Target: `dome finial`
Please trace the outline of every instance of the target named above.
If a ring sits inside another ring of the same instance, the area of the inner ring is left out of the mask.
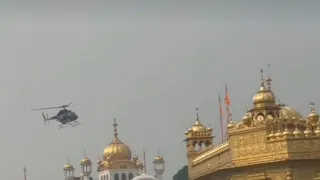
[[[272,79],[269,77],[266,78],[267,85],[267,89],[270,90],[271,90],[271,85]]]
[[[311,112],[314,113],[315,113],[315,103],[313,102],[310,103]]]
[[[86,150],[84,150],[84,155],[86,158],[87,155]]]
[[[67,156],[67,162],[70,163],[69,156]]]
[[[267,89],[270,90],[271,90],[271,84],[272,80],[270,76],[268,76],[265,81],[266,81],[267,85]],[[270,62],[268,65],[268,69],[270,70]]]
[[[116,118],[114,118],[114,125],[113,123],[114,129],[114,135],[116,138],[118,134],[117,129],[118,124],[116,122]]]
[[[196,120],[199,121],[199,109],[200,108],[196,107]]]
[[[261,88],[264,88],[265,87],[264,80],[263,69],[260,70],[261,76]]]
[[[160,150],[161,149],[157,148],[157,155],[160,156]]]

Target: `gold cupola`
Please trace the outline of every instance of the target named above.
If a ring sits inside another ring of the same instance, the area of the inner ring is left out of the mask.
[[[74,166],[73,168],[72,163],[71,165],[69,161],[66,165],[65,163],[63,170],[67,170],[70,171],[74,170]]]
[[[196,108],[196,119],[195,123],[191,128],[192,133],[201,134],[201,133],[205,133],[207,129],[204,125],[202,125],[200,121],[198,112],[198,108]]]
[[[315,131],[314,132],[316,136],[320,136],[320,122],[317,122],[317,127]]]
[[[73,180],[74,178],[74,169],[75,169],[71,164],[69,160],[69,157],[67,157],[67,159],[68,163],[64,165],[63,171],[64,171],[65,180]]]
[[[261,70],[261,83],[259,91],[254,95],[253,100],[253,104],[255,108],[274,107],[276,102],[274,93],[271,90],[271,78],[266,78],[266,80],[264,79],[263,74],[263,70]],[[265,85],[265,81],[267,82],[267,88]]]
[[[80,161],[80,165],[91,165],[92,163],[90,159],[86,156],[86,151],[84,151],[84,155],[85,155],[83,159]]]
[[[201,124],[198,111],[198,108],[196,108],[196,120],[193,126],[190,127],[185,133],[185,141],[188,149],[187,152],[187,156],[189,157],[193,156],[196,151],[196,145],[203,146],[201,145],[205,145],[205,147],[208,147],[213,144],[213,139],[214,137],[212,131],[213,131],[212,128],[208,128]]]
[[[316,113],[315,108],[314,106],[316,105],[314,103],[310,103],[311,109],[311,111],[307,118],[311,126],[312,125],[314,127],[316,126],[318,121],[319,121],[319,115],[320,114]]]
[[[117,129],[118,124],[116,123],[116,119],[114,119],[114,125],[113,123],[114,129],[114,138],[110,144],[104,149],[103,157],[105,161],[111,161],[127,160],[131,160],[132,156],[132,154],[131,149],[118,138],[118,134]]]
[[[157,156],[154,158],[154,162],[164,162],[164,160],[162,156],[160,156],[159,149],[157,151]]]
[[[250,114],[249,113],[248,105],[246,105],[246,111],[245,115],[242,119],[243,124],[248,127],[248,125],[249,127],[252,120],[252,118]]]

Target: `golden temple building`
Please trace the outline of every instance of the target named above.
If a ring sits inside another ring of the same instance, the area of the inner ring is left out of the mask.
[[[214,138],[212,129],[202,126],[198,114],[194,125],[190,129],[185,132],[185,138],[187,151],[188,167],[188,175],[190,180],[311,180],[320,179],[320,130],[319,115],[316,111],[313,102],[311,106],[310,114],[304,117],[298,112],[285,104],[277,102],[276,97],[271,88],[271,77],[264,78],[261,70],[261,83],[259,89],[253,98],[253,104],[252,108],[247,108],[244,117],[238,122],[229,122],[227,128],[228,132],[228,136],[226,141],[218,145],[214,145]]]
[[[159,153],[155,157],[153,161],[154,168],[153,169],[155,175],[146,175],[146,168],[145,151],[144,154],[143,162],[139,159],[137,155],[132,153],[131,148],[126,144],[120,140],[117,128],[118,125],[115,118],[114,120],[114,125],[113,123],[114,131],[114,136],[111,142],[103,151],[102,159],[97,161],[97,167],[96,169],[98,173],[98,180],[142,180],[140,179],[149,180],[163,180],[163,176],[165,169],[165,162],[163,157]],[[70,163],[68,157],[68,162],[63,168],[65,180],[94,180],[91,176],[92,172],[92,162],[87,156],[85,151],[85,156],[80,162],[80,176],[78,177],[75,176],[75,170],[74,166]]]

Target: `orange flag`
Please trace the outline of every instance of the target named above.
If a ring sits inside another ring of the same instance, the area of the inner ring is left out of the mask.
[[[225,97],[225,104],[227,105],[231,105],[231,102],[228,94],[228,90],[226,84],[225,87],[225,94],[226,92]]]

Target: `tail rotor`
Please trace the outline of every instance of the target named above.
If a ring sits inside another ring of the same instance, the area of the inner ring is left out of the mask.
[[[46,125],[48,121],[48,113],[46,118],[44,114],[42,111],[42,115],[44,120],[44,125]]]

